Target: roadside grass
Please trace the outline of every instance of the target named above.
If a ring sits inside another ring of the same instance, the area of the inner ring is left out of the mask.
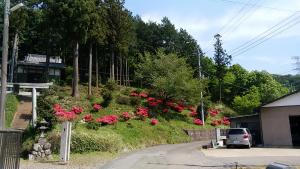
[[[6,122],[6,127],[9,128],[11,127],[12,123],[12,121],[17,110],[17,109],[19,102],[16,96],[12,94],[8,94],[6,98],[6,106],[5,110],[6,114],[5,120]]]

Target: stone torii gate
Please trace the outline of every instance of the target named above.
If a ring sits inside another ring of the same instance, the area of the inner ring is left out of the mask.
[[[32,125],[35,126],[36,126],[37,118],[37,97],[39,94],[38,92],[37,94],[37,89],[48,89],[54,83],[8,83],[7,87],[10,88],[12,88],[17,95],[26,96],[32,96]],[[24,91],[20,91],[20,89],[31,89],[31,92]],[[13,91],[8,91],[8,93],[11,93]]]

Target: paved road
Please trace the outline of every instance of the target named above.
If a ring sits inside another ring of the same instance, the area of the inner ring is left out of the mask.
[[[231,168],[234,166],[236,161],[238,164],[252,168],[251,167],[262,165],[266,165],[274,161],[283,163],[291,165],[300,165],[300,149],[298,149],[296,153],[288,156],[268,156],[268,153],[266,153],[262,156],[254,152],[260,152],[255,149],[247,149],[237,150],[233,149],[225,150],[220,150],[219,153],[213,150],[212,149],[213,153],[206,151],[204,153],[200,150],[201,144],[200,142],[195,142],[191,143],[172,145],[165,145],[157,146],[149,148],[139,151],[131,153],[110,162],[100,169],[166,169],[196,169],[205,168],[209,169],[211,168],[215,169],[224,168]],[[274,152],[270,149],[267,149],[271,155]],[[242,156],[234,155],[239,153],[243,154]],[[289,154],[287,149],[285,153]],[[251,153],[248,155],[244,154]]]

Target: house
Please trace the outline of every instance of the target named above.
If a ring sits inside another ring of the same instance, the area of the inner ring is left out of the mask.
[[[263,142],[265,146],[300,146],[300,91],[299,91],[282,97],[270,103],[263,105],[261,108],[260,116],[262,133]]]
[[[65,67],[65,64],[62,63],[62,59],[58,56],[53,57],[53,56],[50,57],[49,64],[47,64],[46,59],[46,55],[30,54],[28,54],[23,61],[18,61],[16,66],[15,77],[14,76],[15,82],[40,83],[46,81],[45,76],[47,65],[49,68],[49,73],[48,77],[50,81],[53,80],[59,80],[61,76],[62,72],[62,71]]]
[[[262,144],[261,136],[261,132],[260,119],[259,114],[255,113],[257,114],[244,115],[232,117],[230,119],[230,127],[233,128],[247,128],[249,129],[251,133],[253,138],[254,144],[259,145],[257,144]]]

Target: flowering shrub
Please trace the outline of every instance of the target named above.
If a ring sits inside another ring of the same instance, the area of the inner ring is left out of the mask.
[[[77,115],[76,116],[75,112],[71,111],[67,111],[62,108],[59,104],[54,104],[53,107],[54,112],[55,110],[55,115],[59,121],[72,121],[76,119]]]
[[[194,119],[194,124],[197,125],[203,125],[203,123],[201,119]]]
[[[197,116],[197,112],[193,111],[192,112],[191,111],[189,115],[192,117],[196,117]]]
[[[163,112],[164,113],[168,113],[169,111],[169,109],[163,109],[162,113]]]
[[[188,109],[189,110],[192,112],[196,112],[196,108],[192,106],[189,106]]]
[[[132,118],[132,115],[127,112],[123,112],[120,117],[121,118],[125,121],[127,121]]]
[[[102,106],[99,104],[95,103],[93,104],[93,108],[95,111],[99,111],[101,108],[102,110]]]
[[[110,125],[115,123],[119,121],[118,120],[119,117],[115,115],[106,115],[108,116],[104,116],[100,118],[97,118],[96,121],[97,122],[102,124],[105,125],[109,124]]]
[[[54,104],[53,107],[54,111],[57,112],[64,111],[60,104]]]
[[[225,117],[223,117],[222,120],[222,124],[225,125],[230,125],[230,123],[229,118]]]
[[[166,101],[166,105],[171,108],[175,107],[174,106],[174,103],[172,101],[168,101],[167,103]]]
[[[182,112],[184,110],[184,106],[180,105],[176,105],[173,109],[178,112]]]
[[[84,111],[83,110],[81,107],[73,106],[71,111],[72,111],[76,114],[80,114]]]
[[[158,120],[156,119],[151,119],[151,123],[150,121],[151,125],[157,125],[158,124]]]
[[[83,119],[85,122],[90,122],[94,119],[93,118],[91,114],[88,114],[84,116]]]
[[[150,97],[146,100],[149,102],[154,102],[155,100],[155,98],[151,97]]]
[[[139,118],[143,120],[144,119],[148,117],[149,116],[148,111],[149,113],[149,109],[148,108],[140,107],[138,108],[137,109],[136,114]]]
[[[135,91],[134,91],[132,92],[131,92],[130,96],[136,97],[140,95]]]
[[[219,114],[219,110],[217,109],[212,108],[208,110],[208,111],[210,115],[210,116],[214,117],[218,115]]]
[[[148,96],[148,94],[144,92],[142,92],[138,95],[143,98],[147,98]]]

